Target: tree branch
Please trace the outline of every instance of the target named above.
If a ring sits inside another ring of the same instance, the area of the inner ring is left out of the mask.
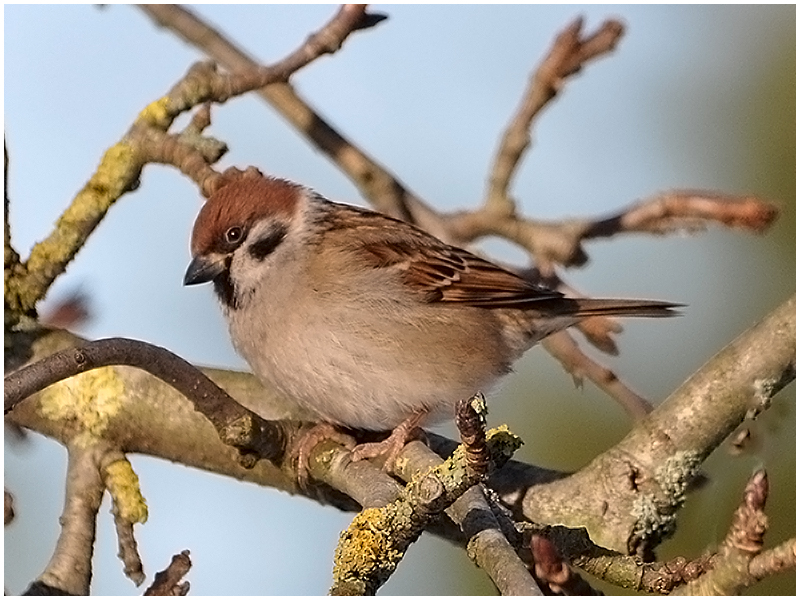
[[[584,63],[591,59],[613,51],[624,32],[623,24],[615,20],[606,20],[593,35],[582,37],[583,19],[579,17],[558,35],[550,51],[533,74],[520,106],[503,134],[489,179],[485,208],[486,212],[511,216],[515,214],[516,208],[508,193],[511,181],[525,151],[531,144],[530,130],[534,119],[564,86],[566,78],[580,71]]]
[[[786,572],[792,569],[796,569],[796,539],[792,538],[784,542],[773,548],[769,549],[763,551],[752,559],[749,565],[750,576],[756,581],[760,581],[772,575]]]
[[[663,193],[634,204],[618,214],[608,218],[596,220],[590,224],[582,235],[583,239],[614,236],[619,233],[640,233],[665,234],[680,230],[691,231],[704,229],[706,222],[716,222],[725,226],[760,233],[764,231],[772,224],[779,214],[777,206],[750,195],[738,196],[699,190],[676,190]]]
[[[166,96],[152,103],[142,111],[126,135],[105,153],[97,170],[58,220],[55,228],[47,238],[34,246],[20,273],[6,279],[5,295],[6,305],[13,313],[29,314],[44,296],[55,279],[62,273],[115,202],[125,193],[136,188],[147,158],[141,151],[142,138],[147,139],[154,130],[165,134],[178,116],[196,106],[211,102],[222,103],[233,97],[276,81],[282,81],[320,56],[334,52],[351,33],[365,27],[376,19],[366,15],[364,5],[344,5],[322,29],[310,36],[299,48],[271,66],[227,75],[220,74],[213,65],[201,63],[193,66],[184,78],[175,85]],[[215,179],[213,172],[207,171],[201,190],[207,194],[212,193]],[[186,165],[186,158],[182,152],[179,165]]]
[[[481,486],[474,486],[466,492],[446,511],[449,517],[460,526],[467,539],[467,554],[479,568],[485,571],[503,596],[534,595],[544,595],[518,554],[522,536],[511,527],[512,533],[502,527],[487,497],[492,492]],[[511,534],[520,539],[510,541]]]
[[[217,173],[210,167],[224,152],[224,144],[200,134],[209,125],[208,104],[197,111],[191,124],[180,134],[166,134],[176,115],[207,101],[224,102],[233,95],[275,80],[270,88],[292,93],[285,81],[293,72],[319,56],[336,51],[351,33],[381,21],[381,15],[367,15],[363,7],[345,6],[324,29],[310,37],[304,45],[275,65],[223,76],[206,63],[194,67],[169,95],[146,108],[126,137],[106,154],[98,171],[84,190],[81,209],[76,198],[49,239],[37,246],[19,273],[6,271],[6,324],[11,313],[30,312],[114,201],[137,184],[144,163],[173,164],[199,184],[205,194],[213,188]],[[613,510],[601,533],[624,550],[645,555],[661,534],[669,531],[674,513],[698,464],[727,433],[728,421],[754,416],[767,405],[773,393],[794,376],[794,348],[788,358],[785,332],[763,340],[761,334],[747,340],[754,348],[737,348],[728,362],[722,360],[709,380],[690,388],[685,399],[677,391],[666,403],[673,406],[646,420],[608,456],[616,463],[605,472],[600,464],[601,480],[611,487],[619,483],[629,497]],[[587,258],[581,246],[582,241],[624,232],[665,233],[674,229],[693,229],[707,220],[762,231],[778,214],[774,208],[752,197],[735,198],[705,192],[671,192],[625,210],[612,218],[571,220],[550,224],[516,218],[507,190],[529,140],[502,143],[506,172],[491,182],[506,198],[496,203],[488,192],[486,206],[472,213],[438,214],[323,122],[312,127],[334,155],[390,213],[415,221],[446,240],[464,244],[486,234],[500,235],[526,246],[548,276],[554,264],[581,265]],[[66,443],[72,450],[77,435],[85,432],[113,441],[121,447],[292,490],[291,465],[282,464],[284,440],[296,437],[304,427],[292,421],[268,430],[258,425],[252,433],[253,416],[235,409],[231,420],[225,407],[236,405],[218,389],[194,398],[204,415],[208,410],[222,438],[277,460],[275,464],[260,461],[250,472],[243,469],[211,433],[203,417],[186,410],[179,396],[143,374],[123,368],[113,371],[112,378],[125,383],[107,394],[114,397],[114,412],[102,415],[101,424],[82,420],[50,400],[48,390],[16,406],[10,420],[28,424]],[[576,21],[558,40],[548,59],[560,66],[550,73],[547,59],[540,68],[545,83],[532,84],[527,100],[539,102],[532,113],[522,111],[514,118],[523,124],[524,135],[541,109],[560,89],[563,78],[577,71],[586,60],[611,49],[620,33],[606,25],[595,35],[580,39],[581,23]],[[346,464],[346,451],[321,445],[314,451],[322,478],[366,506],[379,506],[398,493],[396,483],[368,463]],[[563,493],[560,509],[570,517],[579,500],[573,481],[594,483],[591,464],[585,471],[591,474],[580,480],[580,474],[564,481],[529,489],[533,481],[556,476],[526,465],[510,465],[496,479],[510,478],[509,473],[525,473],[510,486],[505,497],[528,511]],[[474,525],[463,515],[455,518],[472,539],[473,548],[493,546],[480,538],[487,531],[504,545],[498,551],[509,557],[499,564],[480,563],[496,582],[506,578],[511,563],[516,570],[521,565],[497,518],[486,529],[470,534]],[[64,586],[59,577],[69,563],[61,553],[50,562],[55,566],[39,584],[64,590],[89,588],[91,550],[79,553],[76,576]],[[62,359],[78,372],[114,363],[108,356],[90,355],[87,366],[85,347],[41,365],[34,393]],[[793,563],[794,542],[759,555],[769,557],[752,563],[755,573],[766,573]],[[232,388],[247,388],[251,405],[271,410],[251,376],[212,372]],[[586,363],[571,355],[572,373],[587,371],[622,396],[611,372],[588,368]],[[484,476],[486,454],[479,446],[468,452],[472,478]],[[41,334],[31,341],[21,360],[43,353],[33,347],[48,336],[40,333],[15,333],[10,343]],[[617,531],[614,510],[636,514],[631,530]],[[321,500],[349,507],[353,503],[318,485]],[[189,438],[211,440],[189,458],[184,453]],[[491,502],[479,497],[467,504],[467,515],[478,508],[491,511]],[[8,189],[5,194],[6,268],[9,264]],[[500,590],[532,589],[524,576]],[[165,404],[180,417],[175,423],[155,423],[165,418]],[[196,371],[185,392],[191,396],[206,384],[199,384]],[[742,410],[739,386],[757,400]],[[610,339],[608,323],[599,328],[598,340]],[[789,330],[789,319],[782,311],[776,326]],[[179,389],[172,368],[162,378]],[[249,433],[241,435],[239,418],[244,413]],[[96,509],[82,510],[83,517],[95,521]],[[6,389],[32,385],[12,379]],[[126,565],[136,562],[129,544]],[[132,526],[120,536],[132,541]],[[450,509],[455,509],[476,487],[464,495]],[[72,544],[66,525],[61,536]],[[296,123],[314,114],[309,108]],[[57,345],[69,338],[55,334]],[[679,421],[701,416],[689,425]],[[781,354],[775,367],[772,352]],[[794,337],[794,318],[791,319],[791,337]]]
[[[133,530],[134,524],[146,522],[148,515],[147,505],[139,487],[139,480],[127,458],[123,453],[117,450],[110,450],[104,454],[101,466],[104,487],[108,490],[112,500],[112,510],[119,548],[118,556],[122,560],[125,575],[138,586],[144,582],[145,576]]]
[[[706,218],[750,228],[764,228],[777,215],[776,208],[749,197],[745,203],[752,218],[741,218],[743,212],[730,207],[739,202],[737,198],[700,192],[685,200],[666,201],[664,195],[607,219],[577,219],[548,223],[518,217],[508,193],[511,177],[530,141],[529,130],[534,119],[562,88],[564,79],[578,72],[584,63],[613,50],[624,30],[618,21],[608,20],[592,35],[581,36],[582,21],[577,19],[559,35],[550,51],[532,78],[521,107],[510,123],[495,161],[484,206],[477,210],[441,214],[407,188],[399,179],[330,125],[288,83],[277,81],[257,91],[268,102],[319,150],[328,156],[353,182],[372,205],[385,213],[414,223],[448,243],[465,247],[483,236],[495,235],[516,243],[527,250],[546,277],[553,277],[555,264],[570,266],[583,264],[589,259],[581,244],[582,240],[597,237],[616,228],[615,233],[638,230],[646,220],[651,231],[666,232],[668,222],[675,228]],[[160,26],[167,27],[183,39],[233,71],[249,71],[262,68],[243,50],[191,11],[175,5],[142,5],[142,10]],[[621,382],[612,371],[587,357],[566,333],[543,346],[574,375],[584,375],[618,401],[635,420],[651,410],[651,404]],[[612,335],[620,330],[612,319],[598,318],[588,320],[579,326],[591,342],[606,352],[616,352]],[[660,219],[654,214],[654,206],[662,206]],[[741,215],[732,219],[731,212]]]
[[[584,580],[572,570],[567,562],[563,561],[558,550],[552,541],[543,536],[535,534],[531,536],[530,545],[536,579],[546,585],[551,595],[575,595],[579,596],[594,595],[602,595],[594,589]]]
[[[11,240],[9,214],[9,158],[7,146],[4,140],[4,271],[8,274],[19,261],[19,256],[13,248],[11,244]]]
[[[100,472],[100,461],[106,449],[103,444],[86,444],[85,441],[68,445],[68,467],[66,479],[66,493],[64,510],[60,519],[61,530],[53,555],[38,582],[67,594],[85,596],[89,594],[92,571],[91,567],[94,547],[97,515],[105,489]]]
[[[674,529],[676,510],[682,505],[687,485],[697,473],[700,463],[746,418],[753,418],[768,406],[773,395],[795,378],[795,300],[793,296],[760,322],[737,338],[702,367],[655,410],[637,424],[625,439],[571,477],[532,488],[526,493],[523,505],[524,514],[534,522],[560,524],[570,527],[586,527],[593,541],[601,546],[626,554],[648,555],[651,548]]]
[[[248,470],[238,465],[235,455],[220,442],[217,434],[204,417],[192,409],[182,396],[141,371],[120,367],[118,375],[123,384],[120,399],[122,403],[108,423],[103,435],[115,445],[128,451],[141,452],[281,489],[295,490],[294,475],[287,476],[286,465],[278,467],[267,461],[259,461],[255,468]],[[512,461],[490,476],[489,485],[500,493],[505,503],[514,508],[519,519],[531,493],[547,481],[564,475]],[[243,404],[256,405],[272,419],[299,417],[292,407],[260,386],[251,375],[211,370],[207,373]],[[10,415],[11,420],[67,443],[74,429],[74,418],[65,413],[56,414],[45,408],[47,400],[41,393],[18,405]],[[18,354],[40,357],[71,344],[84,342],[64,332],[50,332],[33,338],[26,347],[12,349],[6,356],[7,360]],[[347,469],[357,468],[361,482],[349,489],[361,489],[363,506],[383,504],[392,497],[391,484],[384,493],[370,495],[370,478],[377,473],[390,483],[391,479],[367,462],[347,465]],[[406,445],[397,462],[405,468],[398,471],[401,476],[410,477],[415,470],[440,460],[418,441]],[[314,487],[314,495],[319,501],[352,510],[354,505],[341,502],[343,498],[324,486]],[[453,450],[456,443],[430,434],[430,444],[445,456]],[[346,451],[340,448],[341,456],[330,461],[332,473],[345,464]],[[356,470],[343,470],[338,476],[339,481],[351,481]],[[579,559],[587,553],[573,550],[564,555]],[[594,572],[612,574],[607,565]],[[321,444],[314,450],[325,454],[329,451]],[[416,456],[421,452],[430,457],[421,460]],[[201,450],[200,454],[187,452],[187,448]],[[17,334],[14,339],[21,340],[23,336]],[[700,404],[700,411],[708,408]]]
[[[787,541],[778,551],[763,557],[762,553],[764,538],[767,528],[767,518],[764,512],[769,490],[766,471],[760,469],[749,480],[745,489],[742,502],[736,511],[729,532],[713,557],[712,568],[696,579],[674,590],[673,593],[683,595],[735,595],[757,582],[761,576],[794,568],[796,561],[794,540]],[[759,555],[763,558],[752,568],[753,562]],[[767,561],[771,566],[766,567]],[[776,561],[778,555],[782,556]]]
[[[152,584],[144,593],[145,596],[184,596],[188,594],[190,587],[189,582],[181,582],[192,566],[188,550],[185,550],[180,553],[172,557],[170,564],[165,570],[157,573]]]
[[[436,533],[465,546],[471,559],[486,572],[503,595],[540,595],[541,592],[517,553],[521,549],[522,539],[507,516],[500,516],[493,506],[495,491],[504,487],[500,482],[508,480],[527,489],[531,480],[541,481],[543,470],[511,460],[502,467],[491,472],[485,487],[474,486],[459,498],[444,512],[463,533],[465,539],[455,538],[448,529],[437,529]],[[457,447],[457,442],[432,434],[427,434],[431,448],[418,441],[408,443],[397,458],[395,470],[398,476],[408,483],[423,473],[442,464],[443,458],[453,453]],[[508,500],[509,494],[502,500]],[[526,473],[526,477],[520,475]]]
[[[303,99],[289,82],[276,82],[259,89],[256,93],[265,100],[319,150],[323,153],[347,175],[363,195],[376,209],[392,216],[420,224],[432,211],[423,201],[394,175],[367,154],[330,124]],[[252,57],[186,6],[166,5],[137,5],[158,25],[170,29],[182,39],[222,65],[232,71],[246,71],[259,68],[259,64]]]
[[[347,530],[343,532],[336,550],[332,595],[373,595],[389,578],[407,549],[436,517],[483,478],[483,467],[476,468],[475,455],[489,455],[493,464],[501,467],[519,446],[519,440],[506,430],[495,430],[486,437],[488,452],[474,451],[477,421],[471,418],[461,418],[458,423],[466,426],[465,434],[467,438],[448,460],[415,476],[402,491],[400,498],[386,507],[366,509],[357,515]],[[466,417],[463,404],[471,405],[470,400],[464,400],[457,411],[462,417]],[[490,462],[479,459],[478,463],[486,466]]]
[[[581,351],[579,346],[568,332],[562,331],[545,338],[541,344],[554,358],[560,362],[565,371],[571,375],[577,386],[582,385],[583,377],[587,378],[619,403],[631,419],[635,421],[641,419],[652,411],[652,405],[649,401],[637,394],[618,378],[614,372],[593,360]]]
[[[59,381],[87,371],[113,365],[127,365],[142,369],[164,381],[187,397],[204,416],[214,425],[223,441],[245,453],[274,460],[282,456],[285,449],[286,433],[282,427],[263,419],[244,408],[192,365],[166,349],[139,341],[120,338],[112,338],[88,343],[78,348],[61,351],[7,375],[4,380],[5,412],[9,412],[21,400]]]

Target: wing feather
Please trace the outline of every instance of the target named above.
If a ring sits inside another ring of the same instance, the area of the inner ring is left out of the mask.
[[[410,224],[348,206],[349,210],[338,223],[336,219],[328,221],[328,235],[348,235],[341,240],[357,258],[378,269],[392,269],[398,271],[404,284],[421,295],[427,302],[457,303],[483,307],[523,307],[531,303],[564,297],[561,293],[532,283],[507,270],[477,256],[466,250],[446,244]],[[359,236],[356,240],[347,230],[357,225],[359,229]]]

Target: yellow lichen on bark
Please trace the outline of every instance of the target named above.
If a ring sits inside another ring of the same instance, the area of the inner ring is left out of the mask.
[[[148,517],[148,509],[146,501],[141,492],[139,480],[130,463],[127,459],[122,459],[109,464],[106,468],[105,483],[113,499],[116,514],[129,523],[145,523]]]
[[[19,276],[6,280],[5,299],[10,309],[24,313],[32,310],[43,297],[56,277],[61,274],[84,244],[93,230],[116,200],[134,185],[138,179],[141,168],[134,145],[126,141],[121,141],[107,150],[93,176],[76,196],[57,221],[55,228],[47,238],[34,246],[24,266],[25,272]]]
[[[104,367],[80,374],[52,385],[43,391],[39,409],[42,416],[51,420],[74,421],[77,431],[88,439],[101,437],[109,423],[122,407],[122,396],[125,390],[123,382],[113,367]]]
[[[139,113],[138,120],[144,122],[148,125],[164,131],[168,129],[174,118],[168,108],[170,102],[169,97],[165,96],[152,102]]]

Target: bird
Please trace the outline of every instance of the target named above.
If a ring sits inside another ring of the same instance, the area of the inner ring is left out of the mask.
[[[651,300],[573,298],[524,278],[466,250],[448,244],[409,223],[370,210],[331,201],[310,188],[288,180],[264,175],[254,166],[243,171],[233,167],[224,172],[196,218],[191,235],[191,259],[183,281],[186,286],[211,282],[228,326],[233,345],[262,383],[271,386],[315,417],[321,423],[317,435],[334,437],[339,429],[393,432],[384,442],[350,445],[354,461],[382,454],[394,457],[418,427],[452,418],[456,402],[480,391],[490,392],[527,350],[549,335],[593,316],[671,316],[678,304]],[[306,447],[297,452],[303,469],[310,449]]]

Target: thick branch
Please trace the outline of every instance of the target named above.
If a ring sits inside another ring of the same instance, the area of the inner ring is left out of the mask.
[[[768,406],[773,395],[795,377],[795,300],[794,296],[727,346],[691,377],[662,404],[638,424],[625,439],[573,476],[529,490],[523,502],[524,513],[534,522],[560,524],[576,528],[585,527],[596,544],[624,553],[635,553],[646,556],[654,544],[674,530],[676,510],[682,505],[687,485],[697,473],[700,463],[715,448],[746,418],[753,418]]]
[[[273,459],[282,455],[286,436],[283,429],[245,409],[191,364],[166,349],[139,341],[119,338],[112,338],[88,343],[80,347],[56,353],[6,376],[4,384],[5,412],[9,411],[21,400],[59,381],[90,370],[113,365],[127,365],[142,369],[164,381],[187,397],[215,426],[224,442],[262,457]]]
[[[60,520],[61,530],[53,555],[39,580],[42,584],[72,595],[89,595],[92,572],[91,568],[94,547],[97,515],[105,489],[100,472],[100,464],[105,448],[101,445],[78,442],[68,446],[69,455],[66,485],[65,506]]]

